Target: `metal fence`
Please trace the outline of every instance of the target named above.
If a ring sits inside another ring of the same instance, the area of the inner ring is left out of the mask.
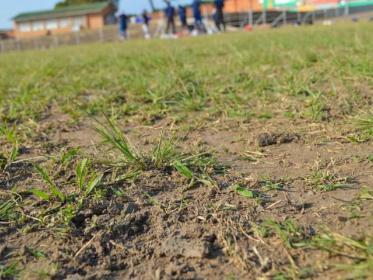
[[[53,35],[40,37],[36,37],[27,39],[16,39],[0,40],[0,52],[4,52],[17,50],[19,51],[23,50],[38,49],[46,49],[69,45],[78,45],[86,43],[103,42],[111,42],[119,40],[116,26],[110,26],[103,29],[95,30],[89,30],[80,32],[76,32],[65,34]],[[137,29],[135,29],[130,31],[134,37],[139,33]]]
[[[230,14],[226,16],[226,21],[230,26],[242,27],[248,24],[252,26],[255,26],[263,24],[269,25],[273,27],[289,24],[295,24],[299,25],[306,24],[312,24],[313,22],[325,20],[330,20],[338,18],[346,17],[357,20],[360,18],[367,18],[371,20],[373,19],[373,4],[372,6],[343,8],[333,8],[313,11],[311,12],[301,12],[282,10],[274,11],[250,12],[244,13]]]
[[[241,28],[247,25],[255,27],[259,25],[269,25],[272,27],[278,27],[282,25],[293,24],[301,25],[304,24],[311,24],[316,21],[323,20],[328,20],[346,16],[356,20],[361,17],[370,17],[371,21],[373,18],[373,5],[366,7],[354,7],[347,10],[344,8],[337,8],[321,10],[310,12],[275,11],[249,12],[243,13],[227,14],[225,18],[226,24],[232,28]],[[76,45],[99,42],[112,42],[120,40],[116,26],[109,26],[99,30],[69,33],[69,34],[45,36],[19,40],[15,39],[0,40],[0,53],[11,51],[17,51],[35,49],[46,49],[69,45]],[[142,38],[144,35],[140,25],[131,25],[129,32],[129,38]],[[150,32],[155,37],[160,36],[160,30],[162,30],[162,23],[151,25]],[[213,29],[213,15],[206,15],[205,19],[207,27]]]

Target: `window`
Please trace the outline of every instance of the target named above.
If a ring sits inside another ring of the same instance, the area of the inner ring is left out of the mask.
[[[32,30],[35,31],[40,31],[44,29],[44,25],[43,22],[39,21],[34,21],[36,22],[32,22]]]
[[[74,17],[72,23],[72,27],[74,31],[78,31],[81,30],[82,27],[85,27],[86,23],[86,21],[85,17]]]
[[[59,22],[59,27],[62,28],[68,28],[70,25],[69,19],[65,18],[67,19],[60,19]]]
[[[55,20],[48,20],[46,23],[46,29],[49,30],[57,29],[58,27],[57,21]]]
[[[29,23],[20,23],[19,26],[19,30],[22,32],[29,32],[31,31],[31,27]]]

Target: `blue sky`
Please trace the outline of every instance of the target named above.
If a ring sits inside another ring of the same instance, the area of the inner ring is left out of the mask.
[[[50,9],[54,7],[55,3],[60,2],[57,0],[0,0],[0,29],[5,28],[11,28],[12,25],[11,18],[20,12]],[[121,0],[120,8],[128,12],[132,13],[141,12],[145,8],[149,9],[148,2],[147,0]],[[163,0],[153,0],[157,7],[163,7]],[[175,3],[181,2],[185,2],[187,0],[174,0]]]

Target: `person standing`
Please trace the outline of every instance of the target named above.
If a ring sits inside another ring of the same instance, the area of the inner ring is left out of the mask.
[[[194,27],[197,32],[200,32],[205,33],[206,31],[206,29],[203,23],[202,15],[201,10],[201,1],[199,0],[193,0],[192,7],[193,15],[195,22]]]
[[[175,15],[175,8],[171,5],[170,1],[167,0],[166,3],[165,14],[167,22],[165,34],[169,34],[170,30],[172,35],[175,35],[176,31],[175,23],[174,19]]]
[[[180,18],[181,25],[184,31],[185,30],[188,28],[186,12],[186,7],[182,5],[179,5],[178,8],[179,20]]]
[[[149,32],[149,28],[150,18],[146,10],[144,10],[142,14],[143,26],[143,30],[145,39],[150,39],[151,37]]]
[[[127,39],[128,37],[128,31],[127,33],[128,25],[128,19],[127,15],[123,12],[122,12],[118,14],[119,32],[119,36],[121,40]]]
[[[226,30],[226,26],[224,18],[224,0],[215,0],[214,3],[216,11],[215,16],[215,22],[216,28],[220,31],[224,31]]]

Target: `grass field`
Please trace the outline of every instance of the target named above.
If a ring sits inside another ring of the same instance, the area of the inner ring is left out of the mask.
[[[130,41],[119,44],[102,44],[63,48],[45,51],[15,52],[0,56],[0,279],[286,279],[369,279],[373,274],[373,29],[372,23],[353,23],[324,27],[318,26],[256,31],[168,41]]]

